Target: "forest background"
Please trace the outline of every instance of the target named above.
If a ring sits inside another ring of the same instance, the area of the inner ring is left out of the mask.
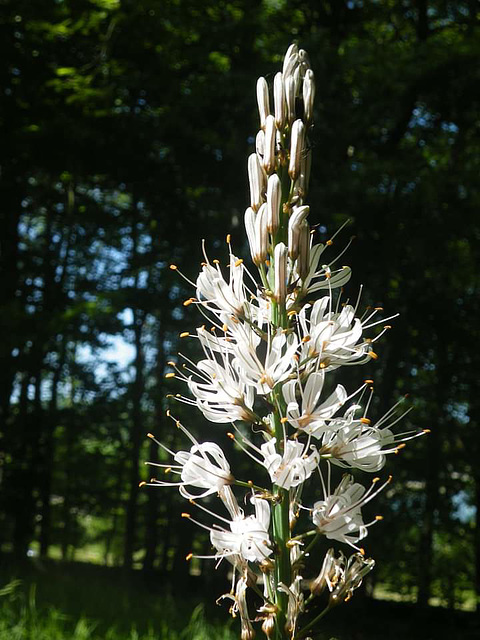
[[[319,238],[328,239],[347,218],[351,222],[335,241],[340,247],[356,236],[343,261],[354,269],[346,294],[354,299],[364,283],[363,303],[399,313],[374,365],[345,375],[375,378],[377,418],[407,392],[414,408],[402,426],[432,430],[389,461],[395,481],[374,507],[385,519],[369,535],[367,550],[378,562],[366,591],[372,596],[474,611],[480,604],[480,452],[479,305],[480,15],[476,0],[293,1],[279,0],[0,0],[1,113],[0,286],[1,321],[0,416],[0,595],[21,602],[24,585],[43,584],[38,594],[48,606],[70,589],[80,615],[91,615],[94,584],[101,585],[104,601],[121,587],[182,592],[222,594],[225,572],[206,563],[185,563],[187,552],[208,548],[206,535],[180,519],[181,507],[175,490],[138,490],[139,481],[149,478],[144,460],[156,461],[160,452],[145,436],[149,431],[174,448],[185,446],[166,418],[167,394],[180,392],[175,381],[165,379],[168,361],[179,349],[179,333],[201,323],[199,315],[182,304],[193,292],[168,266],[173,261],[194,280],[199,269],[202,237],[211,256],[226,260],[225,234],[229,233],[237,252],[246,255],[243,213],[248,203],[246,156],[253,150],[257,121],[254,83],[260,74],[272,79],[288,45],[295,40],[308,51],[317,81],[310,203]],[[178,405],[176,412],[192,430],[228,446],[224,430]],[[86,583],[84,600],[62,581],[68,573],[77,586]],[[183,340],[181,351],[194,354],[194,346]]]

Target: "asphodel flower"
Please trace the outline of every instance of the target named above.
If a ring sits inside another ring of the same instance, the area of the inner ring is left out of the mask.
[[[273,92],[264,76],[257,81],[259,128],[247,165],[250,198],[245,211],[244,220],[250,255],[259,275],[253,275],[232,247],[227,234],[228,259],[209,260],[204,246],[205,259],[195,282],[183,276],[196,293],[183,304],[200,312],[207,322],[192,333],[184,330],[179,337],[195,339],[204,353],[197,362],[183,355],[171,363],[166,378],[183,381],[191,395],[169,394],[182,402],[196,406],[221,438],[223,424],[233,425],[227,434],[245,454],[253,467],[245,479],[232,474],[225,454],[213,435],[200,444],[177,420],[176,424],[192,443],[190,450],[175,452],[156,441],[174,460],[155,465],[168,475],[147,484],[176,487],[202,513],[199,520],[186,511],[182,515],[208,532],[213,552],[194,557],[228,561],[233,568],[231,588],[222,598],[232,601],[231,613],[241,619],[241,640],[253,640],[257,621],[265,637],[280,640],[309,640],[310,631],[331,607],[349,598],[375,564],[358,545],[381,516],[366,522],[362,511],[392,479],[382,483],[376,476],[367,489],[349,473],[340,478],[339,467],[375,473],[385,465],[386,455],[399,451],[406,441],[423,432],[394,433],[397,405],[376,422],[367,418],[371,396],[362,409],[362,400],[373,382],[368,380],[350,395],[337,377],[345,366],[358,366],[378,359],[374,345],[388,329],[378,307],[359,314],[360,295],[355,304],[343,300],[342,289],[350,279],[351,269],[339,262],[349,245],[332,255],[331,247],[338,232],[322,243],[316,235],[316,223],[310,227],[314,214],[306,200],[313,152],[309,140],[314,112],[315,78],[306,52],[293,43],[285,55],[281,71],[274,76]],[[311,549],[323,538],[341,548],[329,548],[319,573]],[[326,607],[312,619],[304,605],[327,589]],[[249,588],[255,590],[258,618],[250,618],[247,601]],[[347,560],[341,547],[349,546],[359,551]],[[213,502],[219,499],[229,516],[220,515]],[[379,324],[385,326],[372,335],[371,330]],[[305,505],[305,496],[315,496]]]

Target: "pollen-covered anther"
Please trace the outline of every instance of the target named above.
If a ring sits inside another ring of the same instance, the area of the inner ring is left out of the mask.
[[[375,518],[376,521],[382,521],[384,519],[383,516],[379,515],[376,515]]]
[[[406,447],[406,444],[404,443],[402,443],[398,445],[395,450],[395,454],[398,454],[402,449]]]
[[[366,384],[372,384],[375,382],[371,379],[367,379],[363,382]]]
[[[330,239],[328,240],[327,240],[325,244],[327,245],[325,246],[329,246],[333,245],[333,241],[334,240]]]
[[[191,515],[190,514],[186,512],[182,512],[181,515],[182,518],[191,518]]]
[[[170,266],[171,271],[172,270],[176,270],[179,268],[176,265],[172,264]]]
[[[280,420],[281,423],[284,424],[288,422],[288,418],[286,417],[282,417]]]
[[[234,264],[235,268],[236,267],[240,266],[243,262],[243,259],[240,258],[239,260],[238,258]]]
[[[364,424],[369,425],[371,424],[371,420],[367,418],[363,417],[360,420],[361,423]]]
[[[173,372],[170,372],[165,375],[165,377],[166,379],[173,378],[177,375]]]
[[[380,477],[374,477],[372,480],[372,484],[375,484],[380,481]]]
[[[226,243],[229,244],[231,243],[231,235],[229,234],[227,234],[226,239]]]
[[[179,337],[182,338],[188,337],[190,335],[188,331],[184,332],[183,332],[179,334]]]
[[[359,551],[362,556],[365,556],[365,549],[363,548],[359,548]]]
[[[150,439],[154,439],[154,435],[151,433],[147,433],[147,437],[152,438]]]
[[[305,343],[310,341],[311,340],[311,336],[310,335],[306,335],[306,336],[302,338],[302,342]]]
[[[431,433],[431,430],[430,429],[424,429],[421,431],[425,434],[427,434]]]
[[[231,440],[235,440],[235,435],[233,433],[229,432],[227,432],[227,438],[228,436]]]
[[[183,302],[183,306],[188,306],[197,301],[196,300],[195,298],[189,298]]]
[[[379,356],[373,351],[369,351],[369,354],[368,354],[372,359],[377,360]]]
[[[140,488],[146,485],[147,483],[145,481],[141,481],[138,486],[140,487],[138,488]]]
[[[169,474],[172,470],[172,468],[170,467],[166,467],[168,468],[165,468],[164,472],[165,474]]]
[[[189,553],[188,553],[186,557],[185,558],[185,559],[187,562],[191,560],[193,557],[193,553],[191,552]]]

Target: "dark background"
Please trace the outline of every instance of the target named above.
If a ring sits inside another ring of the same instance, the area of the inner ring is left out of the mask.
[[[165,416],[166,394],[182,392],[178,382],[164,379],[169,356],[179,350],[178,333],[202,323],[199,315],[182,304],[193,292],[168,266],[173,261],[193,280],[199,268],[201,238],[206,238],[210,256],[225,259],[224,235],[231,233],[237,253],[245,252],[243,213],[248,201],[246,162],[258,128],[254,85],[259,74],[272,81],[290,42],[295,41],[309,53],[317,84],[309,220],[325,240],[348,218],[352,222],[335,241],[339,252],[353,234],[355,241],[341,261],[355,270],[346,292],[353,300],[364,283],[363,304],[383,305],[387,314],[400,312],[391,332],[378,344],[376,365],[339,374],[346,383],[373,376],[377,393],[372,412],[377,418],[406,392],[414,409],[396,430],[431,429],[431,435],[412,442],[386,465],[395,480],[373,508],[385,517],[371,532],[365,547],[378,563],[367,590],[370,595],[409,600],[425,611],[427,604],[474,611],[480,600],[480,524],[476,516],[480,495],[478,274],[480,134],[480,18],[479,3],[417,0],[370,2],[166,0],[0,0],[1,138],[0,246],[1,250],[0,485],[0,549],[4,583],[16,576],[33,582],[39,565],[44,579],[62,573],[60,562],[90,562],[110,567],[129,584],[133,580],[178,591],[216,582],[220,594],[226,573],[207,564],[185,564],[185,553],[209,549],[204,533],[180,520],[181,504],[175,489],[138,490],[138,482],[149,477],[142,464],[159,453],[144,436],[149,430],[174,449],[186,446]],[[180,405],[174,409],[192,431],[226,444],[225,430]],[[128,358],[114,354],[128,343]],[[183,340],[182,352],[194,349]]]

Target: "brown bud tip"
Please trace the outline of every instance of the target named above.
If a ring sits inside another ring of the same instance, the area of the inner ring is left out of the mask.
[[[193,556],[193,553],[189,552],[191,553],[187,554],[186,558],[185,558],[187,562],[191,560]]]
[[[171,271],[172,270],[176,270],[179,268],[176,265],[172,264],[170,266]]]

